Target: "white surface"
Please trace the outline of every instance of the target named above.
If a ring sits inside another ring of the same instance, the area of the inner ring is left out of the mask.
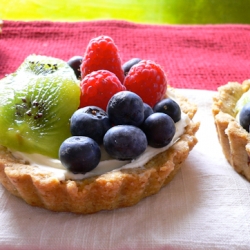
[[[57,213],[29,206],[19,199],[11,195],[0,185],[0,249],[30,249],[34,250],[41,249],[66,249],[85,249],[89,250],[96,249],[130,249],[143,250],[152,249],[156,250],[163,249],[250,249],[250,184],[233,170],[223,156],[217,137],[211,113],[211,102],[214,92],[197,90],[179,90],[200,106],[195,120],[201,120],[201,127],[197,134],[199,141],[172,182],[165,187],[157,194],[145,199],[135,206],[111,211],[105,211],[90,215],[78,215],[67,213]]]

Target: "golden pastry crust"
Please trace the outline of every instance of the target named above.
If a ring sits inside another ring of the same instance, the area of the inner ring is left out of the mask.
[[[21,198],[30,205],[41,207],[54,211],[65,211],[84,214],[93,213],[103,210],[110,210],[134,205],[145,197],[155,194],[165,185],[171,181],[181,166],[181,165],[197,142],[195,135],[199,127],[199,123],[192,121],[186,128],[185,132],[175,144],[167,150],[159,154],[153,158],[142,168],[126,169],[119,171],[114,171],[98,176],[82,180],[71,180],[59,181],[50,171],[42,171],[36,167],[31,166],[17,161],[4,147],[0,147],[0,181],[5,188],[13,194]],[[182,109],[192,119],[197,110],[196,105],[191,103],[185,98],[177,94],[176,97]]]
[[[235,82],[231,82],[223,86],[219,87],[216,95],[214,96],[212,110],[219,141],[222,147],[223,152],[226,158],[231,165],[236,171],[250,180],[250,168],[249,164],[250,150],[250,136],[248,132],[239,125],[235,118],[237,114],[236,115],[235,107],[237,102],[244,93],[250,89],[250,80],[245,80],[242,84]]]

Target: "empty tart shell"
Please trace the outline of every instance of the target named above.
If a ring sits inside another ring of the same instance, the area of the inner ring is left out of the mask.
[[[237,114],[235,110],[236,103],[240,99],[242,95],[250,89],[250,80],[245,80],[242,84],[235,82],[231,82],[218,88],[218,92],[216,94],[213,98],[213,103],[212,110],[214,119],[219,141],[221,145],[223,153],[230,164],[238,173],[246,177],[250,182],[250,168],[249,164],[250,150],[250,136],[248,132],[240,125],[236,119]]]
[[[101,175],[81,180],[73,180],[67,179],[63,181],[59,180],[54,174],[48,171],[42,171],[37,167],[21,163],[4,147],[0,147],[0,181],[7,190],[14,195],[21,198],[28,204],[48,209],[54,211],[64,211],[84,214],[93,213],[103,210],[110,210],[134,205],[145,197],[155,194],[165,185],[171,181],[179,169],[181,165],[197,142],[195,135],[199,127],[199,123],[191,121],[184,133],[175,144],[165,151],[160,153],[150,160],[142,167],[112,171]],[[181,96],[173,89],[177,100],[183,112],[187,114],[192,120],[197,110],[196,105],[189,102],[185,97]]]

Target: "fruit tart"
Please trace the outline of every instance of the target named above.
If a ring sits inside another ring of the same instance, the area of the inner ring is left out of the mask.
[[[200,123],[192,121],[198,107],[167,85],[165,74],[159,65],[149,60],[133,59],[122,66],[116,45],[110,37],[101,36],[90,41],[83,57],[75,57],[67,62],[56,58],[36,55],[28,56],[17,70],[0,81],[0,181],[5,188],[14,195],[23,199],[26,203],[53,211],[64,211],[85,214],[93,213],[103,210],[110,210],[134,205],[144,198],[156,193],[165,185],[171,181],[197,142],[195,135]],[[135,86],[133,82],[140,83]]]
[[[212,110],[217,132],[219,141],[221,145],[224,154],[226,158],[233,168],[240,174],[246,178],[250,181],[250,169],[249,165],[250,153],[250,137],[249,133],[250,117],[250,80],[247,80],[242,83],[230,82],[225,85],[219,87],[216,95],[214,96]]]

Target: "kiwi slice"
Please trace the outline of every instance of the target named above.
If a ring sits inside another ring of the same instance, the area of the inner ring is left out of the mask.
[[[62,60],[56,58],[34,55],[28,56],[15,72],[0,80],[0,144],[12,150],[28,153],[37,153],[58,159],[58,151],[61,144],[66,138],[70,137],[70,131],[69,122],[70,118],[74,112],[79,106],[80,98],[80,90],[79,83],[72,69]]]
[[[240,112],[243,107],[248,103],[250,102],[250,90],[246,91],[248,92],[245,92],[237,102],[235,107],[235,111],[238,112]]]

